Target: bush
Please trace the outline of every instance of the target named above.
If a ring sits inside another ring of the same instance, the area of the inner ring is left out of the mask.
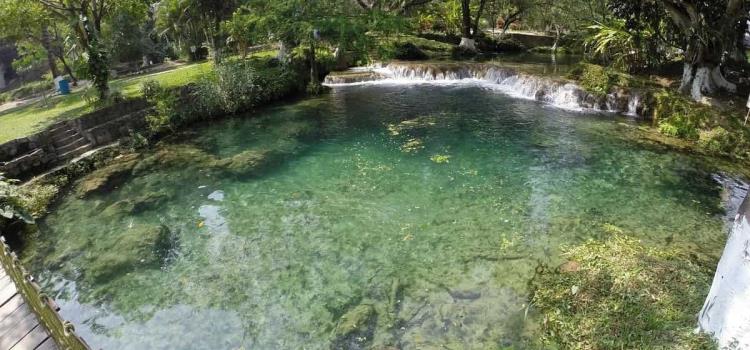
[[[703,150],[708,153],[716,155],[729,155],[733,147],[732,137],[728,131],[722,127],[718,127],[705,131],[701,131],[699,135],[698,146]]]
[[[712,273],[693,259],[675,250],[660,248],[651,248],[633,239],[618,235],[614,235],[604,243],[592,241],[571,249],[565,254],[569,261],[554,271],[541,266],[530,283],[532,301],[543,317],[543,340],[564,349],[712,349],[716,346],[706,335],[695,334],[696,314],[701,307],[711,282]]]
[[[151,132],[158,133],[173,129],[189,122],[208,119],[225,114],[233,114],[251,110],[263,104],[299,91],[303,91],[306,82],[301,73],[305,68],[297,64],[292,64],[280,66],[271,64],[270,60],[234,60],[227,61],[216,67],[214,71],[206,75],[196,84],[186,86],[176,90],[164,90],[156,84],[149,83],[143,87],[144,94],[149,102],[154,105],[155,112],[147,118]]]
[[[645,84],[628,74],[612,69],[606,68],[602,66],[588,63],[581,63],[568,73],[568,78],[578,81],[581,87],[587,91],[597,96],[601,97],[611,92],[614,87],[639,87]]]
[[[21,220],[31,222],[31,217],[25,209],[23,203],[24,205],[23,197],[18,186],[16,180],[5,178],[1,172],[0,175],[0,227],[2,227],[4,221]]]
[[[653,121],[659,127],[659,131],[665,135],[687,139],[695,140],[699,138],[700,129],[706,126],[707,122],[711,120],[711,108],[694,102],[676,93],[665,90],[654,94],[655,102]]]
[[[153,100],[158,94],[162,93],[163,89],[157,81],[153,80],[148,80],[143,82],[141,88],[141,92],[144,97],[148,100]]]

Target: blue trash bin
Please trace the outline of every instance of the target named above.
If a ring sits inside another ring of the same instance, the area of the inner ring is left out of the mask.
[[[59,92],[63,95],[71,94],[70,93],[70,87],[69,83],[67,79],[63,79],[59,81]]]

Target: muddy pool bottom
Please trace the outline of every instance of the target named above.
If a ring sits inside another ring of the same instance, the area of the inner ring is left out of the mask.
[[[718,257],[725,241],[719,186],[710,176],[717,171],[686,155],[674,153],[641,138],[635,122],[609,114],[585,114],[558,109],[532,101],[512,99],[496,91],[469,84],[389,85],[339,87],[328,95],[269,109],[252,117],[222,121],[184,133],[178,141],[163,142],[144,155],[129,156],[83,180],[44,221],[40,237],[23,254],[59,302],[64,316],[74,322],[79,333],[96,349],[257,349],[472,348],[523,347],[538,332],[533,307],[527,306],[527,284],[538,264],[559,265],[561,247],[616,234],[628,234],[652,245],[672,245]]]

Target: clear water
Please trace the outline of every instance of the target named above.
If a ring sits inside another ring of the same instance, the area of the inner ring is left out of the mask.
[[[24,253],[60,304],[63,316],[73,321],[79,333],[96,349],[306,349],[396,347],[410,349],[523,347],[534,335],[536,320],[527,303],[526,283],[539,263],[560,264],[560,247],[603,238],[620,231],[655,245],[673,245],[717,257],[725,241],[719,186],[710,178],[713,170],[687,155],[675,153],[641,139],[636,123],[616,116],[573,113],[470,85],[376,86],[340,87],[329,95],[272,108],[250,118],[220,121],[184,134],[182,141],[172,141],[171,150],[200,150],[215,158],[228,158],[247,150],[270,149],[283,156],[259,173],[236,175],[208,165],[201,157],[173,166],[164,162],[142,167],[134,177],[112,193],[82,199],[70,194],[45,221],[37,244]],[[120,240],[123,235],[163,224],[171,233],[171,250],[166,254],[127,251]],[[359,305],[371,305],[375,315],[362,324],[355,338],[337,339],[335,330],[342,317]],[[159,264],[132,264],[110,278],[91,280],[92,264],[106,257],[153,261],[156,254]],[[159,204],[129,214],[106,209],[121,200],[149,195],[161,197]]]

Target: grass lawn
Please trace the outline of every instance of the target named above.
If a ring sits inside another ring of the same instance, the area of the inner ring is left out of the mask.
[[[68,95],[49,98],[46,103],[42,101],[0,112],[0,143],[32,134],[55,122],[73,118],[92,110],[96,107],[88,103],[84,97],[84,91],[80,90]],[[142,82],[149,80],[155,80],[165,87],[174,87],[184,85],[196,80],[205,73],[210,71],[213,66],[212,62],[191,64],[167,71],[113,80],[110,84],[113,91],[119,91],[126,97],[135,97],[139,95]]]

